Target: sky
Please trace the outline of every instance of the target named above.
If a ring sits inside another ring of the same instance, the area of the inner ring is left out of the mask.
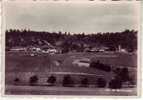
[[[123,31],[126,29],[133,29],[137,30],[139,25],[139,5],[134,3],[118,3],[112,4],[102,3],[93,3],[95,4],[87,3],[5,3],[4,6],[4,12],[6,27],[6,29],[28,29],[38,31],[42,31],[57,32],[61,31],[63,32],[80,33],[84,32],[88,34],[90,33],[103,32],[118,32]]]

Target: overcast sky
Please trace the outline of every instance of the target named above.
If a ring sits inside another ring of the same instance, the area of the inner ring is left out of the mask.
[[[84,4],[74,3],[75,4],[69,3],[63,3],[65,4],[59,3],[36,3],[32,4],[28,3],[20,3],[22,4],[16,3],[6,3],[4,7],[6,19],[6,28],[8,29],[12,28],[17,29],[23,29],[25,28],[38,31],[47,31],[51,32],[53,31],[57,32],[59,31],[66,32],[79,33],[84,32],[88,33],[99,32],[111,32],[122,31],[126,29],[135,29],[137,30],[139,18],[138,13],[138,6],[133,3],[112,4],[88,4],[82,3]]]

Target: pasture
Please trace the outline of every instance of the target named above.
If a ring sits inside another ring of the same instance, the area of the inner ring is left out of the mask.
[[[56,54],[51,55],[47,54],[33,54],[36,56],[31,56],[30,53],[24,52],[6,52],[5,61],[6,59],[5,68],[5,78],[6,86],[13,85],[15,85],[13,81],[16,78],[20,78],[20,85],[26,86],[28,85],[29,77],[33,75],[37,75],[39,78],[38,82],[39,82],[40,85],[45,85],[47,82],[47,78],[51,75],[53,75],[57,77],[57,81],[56,83],[58,87],[61,87],[62,79],[64,75],[71,75],[73,79],[74,77],[75,83],[79,83],[80,79],[84,78],[85,77],[89,79],[90,80],[89,83],[91,84],[95,84],[96,80],[98,77],[102,77],[106,79],[107,82],[111,80],[114,75],[114,73],[112,72],[105,72],[101,70],[91,68],[87,67],[80,67],[72,63],[76,60],[79,59],[90,59],[90,61],[95,61],[100,60],[101,63],[107,64],[113,67],[113,68],[120,67],[128,67],[131,75],[134,77],[136,77],[137,61],[137,55],[132,54],[118,53],[86,53],[88,52],[82,53],[76,53]]]

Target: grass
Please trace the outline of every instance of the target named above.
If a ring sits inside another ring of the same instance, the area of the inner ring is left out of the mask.
[[[137,72],[136,71],[137,65],[136,61],[138,56],[134,55],[118,53],[77,53],[57,54],[52,55],[46,54],[38,54],[35,56],[30,56],[29,53],[23,52],[6,52],[6,67],[5,65],[6,72],[5,76],[6,80],[6,84],[14,80],[14,78],[19,77],[23,80],[23,82],[27,81],[27,83],[30,76],[35,74],[39,76],[42,79],[39,81],[44,82],[46,82],[47,79],[51,74],[57,76],[55,77],[60,77],[61,81],[63,76],[66,74],[69,74],[77,80],[81,79],[83,77],[87,77],[92,80],[94,81],[95,77],[99,77],[100,76],[106,79],[107,80],[109,80],[115,75],[111,72],[107,72],[96,69],[85,67],[79,67],[75,65],[72,64],[73,61],[77,59],[83,58],[87,58],[91,59],[91,61],[99,60],[103,63],[111,65],[114,67],[122,66],[127,67],[130,69],[131,69],[131,73],[135,76]],[[60,65],[58,66],[53,62],[56,61],[60,62]],[[9,83],[12,84],[11,82]]]
[[[6,53],[6,71],[23,71],[21,72],[28,71],[45,71],[45,68],[48,71],[68,71],[69,68],[69,71],[75,71],[73,69],[77,68],[79,70],[75,70],[77,71],[80,70],[79,72],[81,72],[81,70],[79,69],[83,69],[85,68],[78,68],[77,66],[73,66],[72,63],[75,59],[83,58],[87,58],[91,59],[91,61],[99,60],[103,63],[111,65],[116,67],[117,66],[121,66],[132,67],[136,68],[137,66],[137,59],[136,55],[123,54],[119,53],[113,54],[109,54],[99,53],[95,54],[89,53],[82,53],[64,54],[53,54],[55,55],[41,54],[36,56],[32,56],[24,54],[25,53],[15,52],[16,53],[9,52],[11,53]],[[54,61],[58,61],[62,64],[61,65],[57,67],[53,62]]]
[[[88,88],[78,87],[74,88],[70,87],[52,87],[42,86],[44,87],[38,86],[14,86],[8,85],[10,86],[6,86],[6,91],[4,92],[8,95],[14,94],[19,95],[48,95],[46,94],[53,95],[74,95],[78,96],[82,95],[87,96],[91,95],[106,96],[133,96],[137,95],[136,89],[133,88],[131,89],[128,88],[119,90],[120,91],[115,90],[111,90],[106,88],[97,88],[99,89],[92,88]]]
[[[130,68],[130,72],[135,76],[137,72],[136,73],[137,63],[137,55],[121,53],[77,53],[57,54],[52,55],[46,54],[38,54],[35,56],[30,56],[30,53],[24,52],[6,52],[6,58],[5,56],[6,62],[5,70],[6,90],[6,94],[41,94],[39,93],[46,94],[59,94],[69,95],[74,94],[74,95],[78,94],[85,95],[107,95],[131,95],[135,93],[133,92],[128,93],[122,92],[118,92],[118,93],[110,91],[104,91],[104,89],[91,89],[93,88],[84,89],[84,91],[78,91],[82,89],[80,88],[68,88],[68,89],[64,87],[53,87],[35,86],[37,87],[28,86],[29,77],[36,74],[39,79],[38,81],[41,85],[41,83],[46,84],[47,80],[50,75],[53,75],[57,77],[57,84],[61,84],[63,79],[64,75],[70,74],[74,80],[78,83],[85,77],[89,79],[89,83],[95,84],[97,77],[103,77],[108,81],[115,75],[111,72],[106,72],[96,69],[85,67],[78,67],[77,65],[73,65],[72,62],[77,59],[86,58],[91,59],[91,61],[95,61],[100,60],[102,63],[112,65],[110,66],[117,67],[121,66]],[[19,86],[14,85],[13,81],[16,77],[20,78],[21,85],[23,84],[23,86]],[[60,64],[58,67],[55,63],[55,61],[59,62]],[[60,89],[59,88],[63,90],[65,91],[56,91]]]

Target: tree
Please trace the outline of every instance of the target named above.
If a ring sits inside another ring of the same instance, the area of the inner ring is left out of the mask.
[[[128,29],[124,31],[120,32],[112,32],[100,33],[94,34],[96,33],[88,34],[84,33],[80,34],[69,34],[61,32],[38,32],[30,30],[25,30],[27,29],[22,30],[12,29],[8,29],[10,30],[6,30],[6,46],[26,46],[34,44],[35,45],[39,45],[39,43],[35,41],[36,42],[33,42],[31,41],[32,37],[41,40],[39,41],[45,40],[53,45],[55,45],[55,42],[59,41],[64,42],[62,46],[61,47],[65,52],[69,52],[67,51],[73,48],[74,50],[75,48],[81,51],[80,48],[82,48],[82,46],[72,46],[72,43],[79,43],[79,42],[84,44],[85,43],[92,47],[92,46],[97,44],[101,45],[106,46],[111,50],[115,51],[120,44],[122,48],[123,48],[130,52],[132,52],[136,50],[137,48],[137,33],[139,33],[135,30],[128,30]],[[11,41],[9,43],[9,40],[13,40]],[[20,40],[23,39],[22,41]]]

